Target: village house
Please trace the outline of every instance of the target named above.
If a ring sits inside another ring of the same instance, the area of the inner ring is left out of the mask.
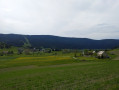
[[[109,58],[109,57],[105,51],[100,51],[97,53],[97,57],[100,58]]]
[[[92,52],[93,54],[97,52],[95,51]]]

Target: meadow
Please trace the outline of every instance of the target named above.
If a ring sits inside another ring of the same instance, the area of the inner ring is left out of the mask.
[[[0,90],[98,90],[119,90],[119,61],[118,59],[117,61],[118,55],[117,53],[116,56],[111,59],[98,59],[94,57],[81,57],[73,58],[73,53],[65,54],[58,53],[57,55],[48,54],[36,55],[18,55],[4,56],[0,56]],[[110,52],[113,53],[118,52],[118,50],[114,50]],[[116,61],[115,59],[116,57]]]

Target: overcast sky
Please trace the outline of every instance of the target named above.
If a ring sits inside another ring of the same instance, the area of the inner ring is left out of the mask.
[[[0,0],[0,33],[8,34],[9,33],[21,34],[34,35],[55,35],[69,37],[89,38],[96,39],[119,39],[119,0]]]

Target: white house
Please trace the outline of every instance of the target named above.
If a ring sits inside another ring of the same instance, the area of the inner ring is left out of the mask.
[[[109,57],[105,51],[99,51],[97,54],[98,58],[108,58]]]
[[[93,54],[97,52],[95,51],[92,52]]]

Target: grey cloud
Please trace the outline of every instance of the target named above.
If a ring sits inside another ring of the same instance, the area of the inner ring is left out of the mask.
[[[119,5],[119,1],[117,0],[0,0],[0,33],[8,33],[27,34],[40,34],[38,35],[44,34],[57,35],[59,36],[84,37],[96,39],[111,38],[118,38],[119,40],[119,36],[116,34],[119,34],[119,25],[118,27],[119,21],[119,10],[118,12]]]

